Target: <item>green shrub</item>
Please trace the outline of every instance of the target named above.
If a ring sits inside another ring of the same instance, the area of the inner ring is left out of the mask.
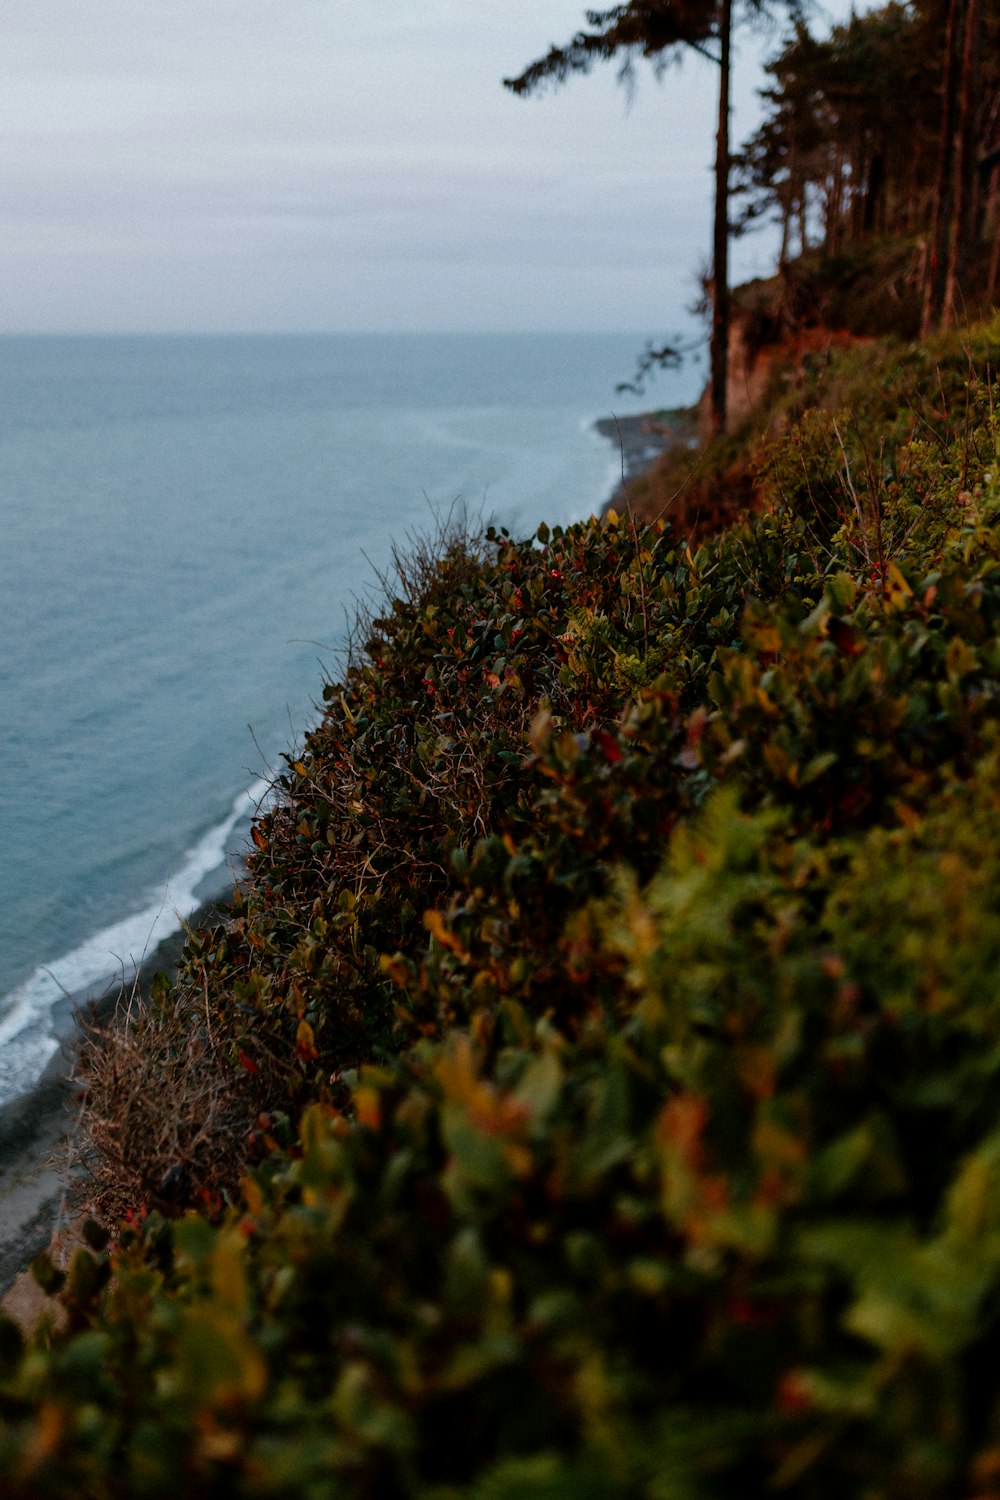
[[[709,1500],[785,1492],[805,1500],[914,1500],[994,1493],[1000,1446],[1000,932],[995,897],[1000,871],[1000,493],[989,394],[971,386],[963,412],[903,443],[898,408],[867,433],[844,417],[842,370],[835,405],[776,442],[773,505],[701,544],[613,519],[514,538],[450,539],[420,556],[364,635],[256,832],[252,870],[229,922],[192,940],[175,1000],[199,1007],[218,1054],[252,1080],[254,1166],[216,1223],[193,1205],[174,1219],[140,1202],[106,1249],[80,1252],[59,1294],[70,1317],[65,1336],[0,1337],[0,1468],[10,1500],[149,1497],[311,1497]]]

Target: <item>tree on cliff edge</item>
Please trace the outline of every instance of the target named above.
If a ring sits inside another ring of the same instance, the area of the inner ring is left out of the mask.
[[[980,122],[983,0],[947,0],[941,79],[941,120],[933,216],[924,271],[922,334],[926,337],[937,325],[954,323],[959,316],[969,252],[976,233],[977,206],[978,144]]]
[[[550,83],[562,83],[573,73],[588,73],[595,62],[623,56],[622,77],[629,77],[636,56],[649,58],[660,71],[671,51],[687,46],[710,58],[720,69],[720,83],[715,165],[715,199],[712,267],[712,325],[710,343],[710,407],[713,432],[722,433],[726,425],[726,397],[730,311],[728,274],[730,145],[729,138],[731,44],[734,0],[631,0],[607,10],[588,10],[585,21],[592,30],[579,31],[565,47],[554,47],[517,77],[503,80],[506,88],[525,96]],[[750,9],[763,9],[763,0],[749,0]]]

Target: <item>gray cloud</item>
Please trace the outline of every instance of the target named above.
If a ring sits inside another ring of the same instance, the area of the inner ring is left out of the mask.
[[[690,297],[691,274],[707,242],[715,78],[697,58],[656,85],[644,80],[631,110],[607,69],[542,100],[519,101],[504,92],[500,80],[580,24],[581,0],[550,0],[541,30],[535,0],[509,0],[501,16],[461,0],[381,0],[133,0],[7,0],[0,51],[0,327],[15,330],[286,328],[656,328]],[[749,118],[756,74],[745,59],[740,71],[741,115]]]

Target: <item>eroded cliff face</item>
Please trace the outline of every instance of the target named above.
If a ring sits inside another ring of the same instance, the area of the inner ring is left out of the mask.
[[[729,441],[710,442],[710,399],[707,387],[688,420],[665,435],[663,450],[645,472],[635,474],[615,503],[626,503],[636,518],[649,522],[668,517],[685,536],[709,536],[760,504],[758,461],[761,440],[775,437],[788,420],[789,403],[780,398],[791,392],[794,410],[835,352],[872,340],[819,324],[789,329],[776,313],[762,318],[759,305],[749,312],[736,312],[730,334],[728,382]]]
[[[730,328],[728,352],[727,405],[729,431],[736,431],[760,404],[777,371],[782,370],[786,380],[791,386],[803,380],[810,361],[827,359],[831,351],[871,341],[845,331],[815,326],[786,331],[776,340],[763,343],[751,333],[756,321],[736,312]],[[698,422],[700,435],[706,440],[709,432],[710,397],[707,385],[698,402]]]

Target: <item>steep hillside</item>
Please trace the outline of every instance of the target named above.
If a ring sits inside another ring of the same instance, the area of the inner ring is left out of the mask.
[[[0,1465],[6,1497],[364,1497],[706,1500],[732,1495],[905,1500],[997,1494],[1000,1472],[1000,919],[1000,474],[992,386],[1000,323],[921,345],[858,344],[779,372],[745,432],[700,458],[698,493],[650,529],[615,516],[530,538],[444,536],[406,561],[379,617],[363,621],[341,679],[324,687],[324,718],[282,776],[278,803],[256,826],[250,873],[227,923],[191,938],[181,982],[92,1063],[91,1132],[127,1218],[98,1227],[67,1273],[38,1266],[68,1318],[62,1335],[0,1336]],[[145,1154],[120,1081],[138,1048],[161,1131]]]
[[[783,440],[810,411],[822,410],[830,414],[853,457],[898,451],[919,437],[953,435],[964,418],[968,379],[990,383],[1000,350],[1000,329],[995,319],[941,332],[926,341],[876,333],[882,319],[872,316],[872,303],[880,299],[892,307],[898,254],[912,255],[912,248],[896,245],[862,269],[853,258],[798,263],[781,276],[739,288],[730,342],[728,407],[733,418],[727,436],[709,440],[705,396],[694,412],[700,439],[692,444],[687,438],[667,448],[646,473],[632,482],[627,491],[629,509],[648,524],[662,520],[686,536],[705,536],[775,498],[769,470]]]

